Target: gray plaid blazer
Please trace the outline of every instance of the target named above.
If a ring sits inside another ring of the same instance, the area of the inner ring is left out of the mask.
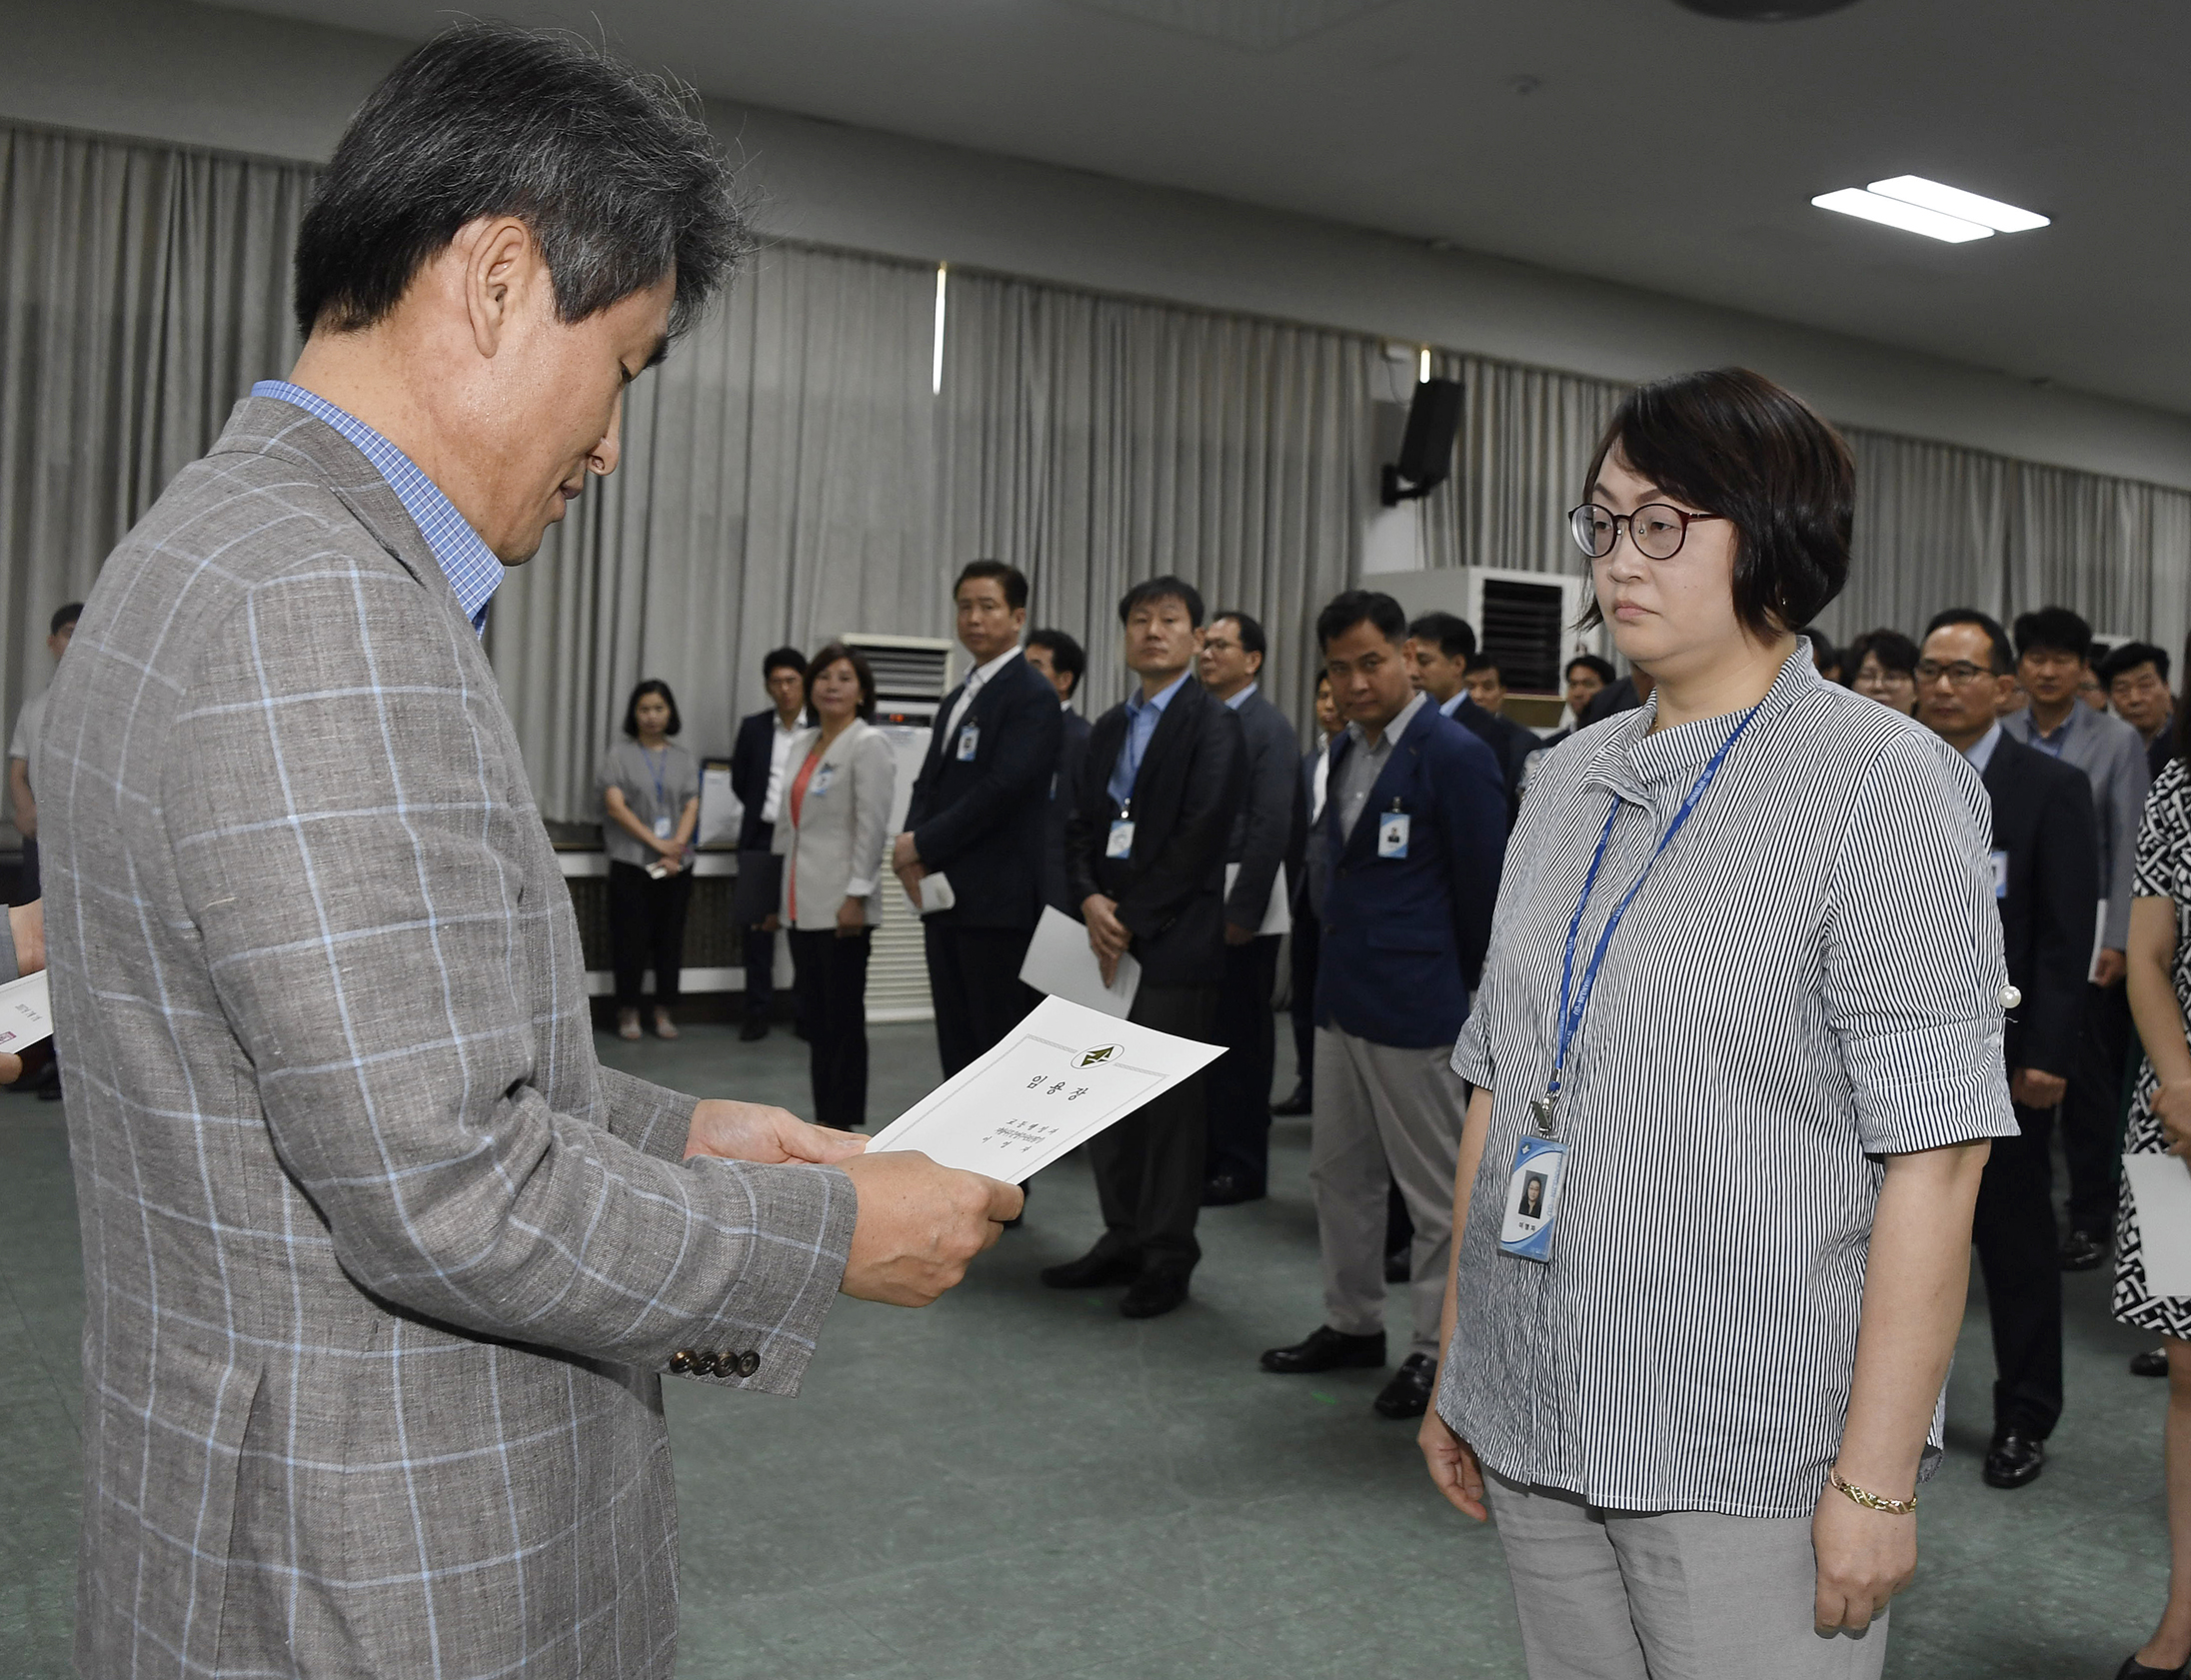
[[[288,404],[247,398],[210,455],[184,470],[106,564],[53,688],[38,769],[53,990],[86,1262],[84,1478],[76,1653],[85,1675],[670,1676],[676,1638],[676,1515],[658,1372],[684,1368],[730,1386],[793,1393],[840,1281],[857,1203],[839,1170],[680,1160],[693,1100],[597,1064],[575,919],[489,666],[429,548],[375,469],[334,431]]]

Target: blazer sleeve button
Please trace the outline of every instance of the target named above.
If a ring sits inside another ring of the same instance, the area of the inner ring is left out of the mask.
[[[701,1350],[694,1355],[694,1373],[703,1376],[713,1376],[717,1374],[717,1364],[716,1355],[711,1350]]]
[[[695,1355],[689,1350],[679,1350],[670,1357],[668,1368],[674,1374],[685,1374],[693,1370],[695,1365]]]
[[[757,1351],[749,1349],[740,1353],[737,1358],[737,1373],[742,1378],[750,1378],[758,1371],[761,1361],[760,1356]]]

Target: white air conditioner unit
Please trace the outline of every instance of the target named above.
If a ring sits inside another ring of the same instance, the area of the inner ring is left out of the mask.
[[[839,640],[866,657],[877,682],[877,725],[891,742],[897,759],[896,791],[887,834],[893,841],[902,829],[913,786],[920,772],[940,706],[951,691],[956,644],[946,639],[850,632]],[[885,860],[878,890],[886,894],[882,924],[872,943],[867,984],[867,1018],[875,1022],[934,1019],[920,919]]]
[[[1588,580],[1580,576],[1478,567],[1464,567],[1376,575],[1363,585],[1394,596],[1411,620],[1428,612],[1445,611],[1465,619],[1474,630],[1481,650],[1498,665],[1505,689],[1516,696],[1553,696],[1564,691],[1564,666],[1574,655],[1601,651],[1601,631],[1576,631],[1575,624],[1586,609]]]

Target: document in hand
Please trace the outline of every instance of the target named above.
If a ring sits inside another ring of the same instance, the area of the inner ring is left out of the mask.
[[[1018,1183],[1216,1059],[1223,1049],[1117,1019],[1054,995],[1043,1000],[1001,1043],[906,1112],[874,1138],[867,1151],[920,1150],[942,1164]]]
[[[52,1029],[47,972],[41,971],[0,986],[0,1050],[15,1054],[51,1035]]]
[[[1018,977],[1031,988],[1051,996],[1061,997],[1122,1020],[1129,1012],[1140,981],[1140,964],[1129,954],[1121,956],[1111,985],[1103,985],[1098,960],[1090,944],[1087,926],[1053,906],[1046,906]]]

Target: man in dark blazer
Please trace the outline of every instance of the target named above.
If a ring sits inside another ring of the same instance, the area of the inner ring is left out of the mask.
[[[1029,636],[1025,656],[1027,663],[1051,682],[1060,699],[1063,736],[1058,768],[1052,782],[1048,812],[1044,875],[1044,902],[1077,917],[1080,908],[1071,895],[1065,864],[1065,829],[1093,725],[1073,706],[1086,669],[1085,654],[1079,642],[1061,629],[1040,629]]]
[[[941,1062],[948,1078],[997,1044],[1034,1003],[1034,995],[1018,978],[1042,905],[1042,875],[1049,795],[1064,735],[1056,690],[1020,655],[1019,640],[1027,619],[1028,582],[1016,568],[993,559],[966,565],[954,589],[958,636],[975,668],[942,705],[893,854],[893,866],[915,907],[921,910]]]
[[[1225,971],[1213,1038],[1227,1049],[1208,1070],[1204,1205],[1227,1205],[1260,1198],[1265,1192],[1272,1070],[1275,1044],[1274,997],[1277,956],[1284,935],[1260,932],[1271,898],[1301,876],[1306,817],[1294,726],[1260,692],[1267,643],[1259,622],[1243,612],[1227,611],[1211,619],[1196,662],[1203,687],[1239,718],[1247,760],[1246,794],[1227,846],[1228,882],[1224,911]]]
[[[1315,746],[1300,758],[1299,775],[1306,826],[1301,870],[1292,885],[1292,926],[1289,948],[1289,1012],[1295,1048],[1296,1083],[1292,1092],[1269,1107],[1272,1115],[1308,1115],[1313,1103],[1314,988],[1320,941],[1319,909],[1326,880],[1319,827],[1326,795],[1329,745],[1344,729],[1332,700],[1328,673],[1319,671],[1314,692]]]
[[[1142,971],[1128,1019],[1178,1036],[1208,1040],[1224,972],[1224,862],[1246,786],[1246,754],[1238,717],[1192,679],[1204,606],[1190,584],[1166,575],[1136,586],[1120,603],[1127,666],[1139,680],[1134,696],[1096,722],[1068,827],[1067,864],[1106,984],[1129,953]],[[1204,1084],[1196,1074],[1099,1134],[1088,1144],[1106,1230],[1087,1256],[1043,1271],[1044,1284],[1068,1290],[1128,1283],[1121,1310],[1128,1318],[1154,1317],[1182,1304],[1199,1249],[1193,1234],[1201,1198],[1205,1144]]]
[[[1373,1403],[1381,1416],[1420,1417],[1434,1384],[1440,1317],[1451,1257],[1451,1207],[1466,1089],[1448,1062],[1485,954],[1504,854],[1508,811],[1499,765],[1484,742],[1444,717],[1410,678],[1405,617],[1389,596],[1356,590],[1338,596],[1319,616],[1316,629],[1335,697],[1350,726],[1332,748],[1322,829],[1331,873],[1322,908],[1311,1173],[1324,1278],[1325,1322],[1301,1343],[1264,1352],[1263,1369],[1283,1374],[1385,1364],[1384,1265],[1388,1186],[1396,1181],[1413,1221],[1410,1353]]]
[[[2045,1440],[2058,1419],[2063,1401],[2060,1264],[2050,1182],[2049,1137],[2081,1030],[2099,895],[2099,838],[2091,787],[2083,772],[2017,741],[1997,722],[1998,701],[2012,670],[2009,642],[1997,623],[1972,610],[1958,608],[1934,619],[1918,664],[1918,718],[1978,768],[1992,804],[1992,865],[2009,982],[2021,997],[2009,1010],[2005,1049],[2020,1136],[1994,1139],[1976,1205],[1973,1234],[1986,1285],[1996,1358],[1993,1437],[1981,1471],[1988,1484],[2006,1489],[2026,1485],[2043,1469]]]
[[[732,750],[732,785],[743,811],[739,840],[740,868],[765,870],[773,878],[779,866],[772,855],[773,834],[788,779],[787,760],[793,739],[813,722],[806,705],[804,656],[795,648],[783,647],[770,652],[764,660],[765,684],[773,706],[743,719]],[[746,975],[741,1038],[754,1041],[767,1036],[774,989],[775,936],[756,918],[740,930]],[[774,907],[776,893],[741,895],[743,901]]]
[[[1477,654],[1477,640],[1468,622],[1450,613],[1436,612],[1418,617],[1407,628],[1406,652],[1414,685],[1429,694],[1441,714],[1481,740],[1490,749],[1499,766],[1507,801],[1509,830],[1516,815],[1528,756],[1542,745],[1532,733],[1475,703],[1466,683]]]

